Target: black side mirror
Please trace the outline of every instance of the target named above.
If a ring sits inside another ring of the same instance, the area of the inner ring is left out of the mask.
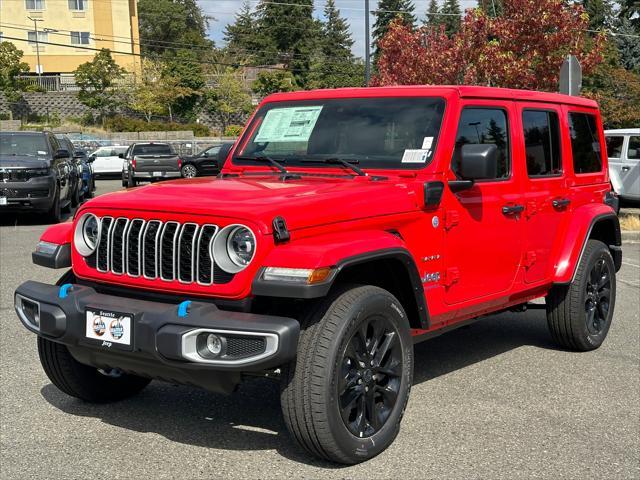
[[[489,179],[493,179],[497,178],[498,162],[498,150],[496,144],[464,144],[461,149],[460,163],[458,172],[462,180],[449,182],[449,186],[454,192],[466,189],[471,188],[476,180]]]
[[[118,156],[119,158],[123,159],[125,158],[123,153],[122,153],[118,154]]]
[[[96,159],[96,156],[94,155],[90,156],[85,160],[89,163],[93,163]]]
[[[66,158],[70,157],[70,154],[68,150],[64,149],[60,149],[55,152],[54,159]]]
[[[225,143],[223,144],[222,144],[219,151],[218,152],[217,156],[218,166],[221,167],[224,163],[229,153],[233,147],[234,143]]]

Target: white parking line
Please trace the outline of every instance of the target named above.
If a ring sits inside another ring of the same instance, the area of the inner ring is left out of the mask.
[[[625,265],[631,266],[636,268],[640,268],[640,265],[635,264],[623,261],[621,263]]]

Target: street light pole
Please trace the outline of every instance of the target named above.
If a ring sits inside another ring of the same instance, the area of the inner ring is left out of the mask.
[[[36,72],[40,77],[41,75],[41,68],[39,50],[39,38],[38,33],[37,22],[42,21],[42,19],[33,18],[29,16],[27,17],[34,22],[35,35],[36,45],[36,55],[37,59]]]
[[[371,68],[370,49],[370,37],[369,0],[365,0],[365,64],[365,85],[369,87],[370,79]]]

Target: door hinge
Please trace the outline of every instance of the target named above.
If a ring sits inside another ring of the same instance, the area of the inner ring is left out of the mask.
[[[443,284],[445,287],[449,287],[458,282],[460,278],[459,268],[455,267],[451,267],[446,269],[444,277]]]
[[[527,251],[525,257],[525,267],[528,268],[532,266],[537,260],[537,256],[535,251]]]
[[[445,230],[449,230],[459,223],[459,213],[455,210],[448,210],[445,214]]]

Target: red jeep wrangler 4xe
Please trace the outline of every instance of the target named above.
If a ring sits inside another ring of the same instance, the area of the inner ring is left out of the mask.
[[[315,456],[347,464],[364,461],[386,449],[396,437],[412,384],[413,344],[492,312],[517,308],[544,296],[551,335],[564,348],[581,351],[599,348],[608,333],[614,310],[617,271],[622,261],[619,222],[608,202],[609,183],[600,114],[594,101],[564,95],[475,87],[391,87],[300,92],[272,95],[261,104],[227,157],[220,177],[166,182],[98,197],[82,205],[72,222],[47,229],[32,256],[36,264],[54,268],[71,268],[55,286],[29,280],[15,292],[15,309],[25,327],[37,334],[40,359],[48,378],[63,392],[90,402],[114,401],[137,393],[153,378],[194,385],[218,392],[232,392],[246,375],[263,375],[280,379],[282,410],[288,429],[299,444]]]

